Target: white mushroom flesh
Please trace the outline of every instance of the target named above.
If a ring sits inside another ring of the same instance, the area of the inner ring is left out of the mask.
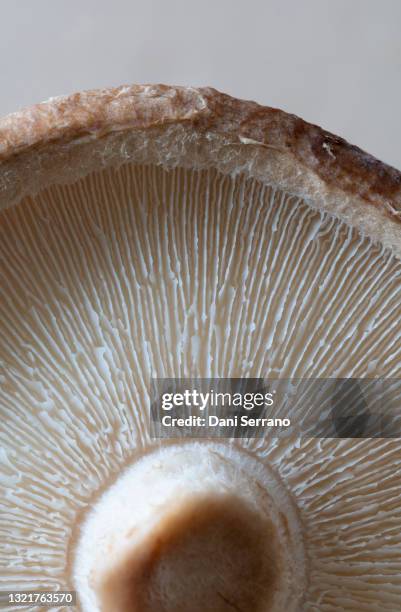
[[[117,478],[155,444],[149,433],[149,377],[400,377],[401,344],[399,325],[401,289],[401,263],[393,254],[333,216],[296,197],[242,175],[229,176],[213,170],[167,169],[154,165],[129,164],[95,173],[72,184],[54,185],[0,214],[0,378],[1,548],[1,589],[80,588],[82,610],[95,610],[86,602],[86,591],[76,573],[82,548],[81,525],[89,526],[88,510]],[[255,439],[236,442],[277,473],[281,486],[268,492],[276,505],[287,490],[299,510],[304,544],[290,543],[282,554],[305,547],[309,583],[303,604],[306,610],[395,610],[401,608],[401,505],[399,501],[401,454],[397,440],[345,440],[313,439],[300,441]],[[288,505],[289,523],[297,534],[298,524]],[[226,441],[226,454],[236,460],[230,441]],[[294,559],[294,574],[302,582],[302,573]],[[240,479],[239,489],[246,490],[246,481]]]

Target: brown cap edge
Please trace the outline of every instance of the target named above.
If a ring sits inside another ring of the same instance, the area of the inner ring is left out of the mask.
[[[122,130],[145,129],[182,123],[198,129],[222,134],[239,144],[253,145],[258,148],[272,149],[292,158],[327,185],[375,206],[395,222],[401,222],[401,172],[385,164],[342,139],[293,115],[249,101],[239,100],[210,88],[199,88],[159,85],[132,85],[108,89],[88,91],[50,100],[7,116],[0,120],[0,166],[24,153],[55,144],[66,143],[86,137],[97,138]]]

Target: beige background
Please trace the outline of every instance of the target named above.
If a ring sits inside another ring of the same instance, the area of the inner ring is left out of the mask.
[[[236,96],[283,108],[342,136],[401,169],[401,0],[141,0],[0,0],[0,115],[50,97],[83,89],[137,82],[162,82],[175,84],[210,85]]]

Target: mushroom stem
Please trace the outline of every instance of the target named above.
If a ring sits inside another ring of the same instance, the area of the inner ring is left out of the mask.
[[[306,589],[305,562],[300,523],[288,493],[272,471],[247,453],[224,444],[191,442],[186,444],[161,447],[134,463],[98,501],[83,526],[75,557],[75,581],[83,609],[110,612],[221,612],[232,610],[243,612],[263,612],[267,610],[296,610]]]

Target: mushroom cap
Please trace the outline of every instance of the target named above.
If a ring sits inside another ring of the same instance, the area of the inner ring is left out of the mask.
[[[282,187],[343,219],[386,246],[400,253],[398,225],[390,224],[389,220],[399,221],[401,213],[401,173],[339,137],[332,134],[293,115],[249,101],[239,100],[210,88],[175,87],[163,85],[133,85],[101,90],[94,90],[56,98],[0,119],[0,161],[2,166],[0,207],[9,206],[27,194],[31,195],[49,184],[66,180],[73,180],[91,171],[128,162],[163,164],[164,167],[187,166],[200,168],[213,167],[226,173],[242,173]]]
[[[339,138],[284,112],[233,99],[214,90],[147,85],[83,93],[43,103],[0,120],[0,410],[1,560],[7,570],[0,579],[3,589],[76,588],[84,611],[86,587],[98,593],[105,607],[108,584],[123,555],[82,586],[77,572],[84,557],[93,571],[97,561],[85,556],[90,547],[86,535],[94,526],[113,490],[149,456],[155,457],[173,447],[150,438],[148,381],[150,376],[247,377],[399,377],[401,344],[399,332],[401,174]],[[263,489],[282,512],[301,562],[291,570],[304,589],[290,604],[310,610],[394,610],[401,607],[401,510],[398,502],[401,456],[397,439],[285,439],[263,437],[221,441],[231,465],[246,464],[245,455],[264,464],[274,476]],[[125,551],[131,561],[163,526],[169,569],[170,550],[193,550],[183,526],[193,521],[194,500],[210,500],[207,486],[177,507],[168,507],[154,528]],[[254,519],[244,480],[236,492],[228,486],[225,499],[209,502],[218,518],[236,493],[239,524],[272,520],[261,513]],[[231,509],[216,538],[223,538],[230,557]],[[196,518],[203,534],[209,535],[202,511]],[[210,442],[203,442],[204,453],[213,450]],[[119,537],[118,524],[108,543]],[[292,499],[284,508],[279,500]]]

